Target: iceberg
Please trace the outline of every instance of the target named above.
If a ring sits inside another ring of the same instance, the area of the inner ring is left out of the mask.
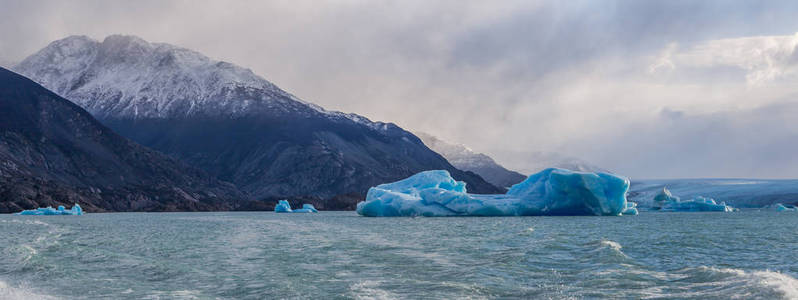
[[[318,211],[313,205],[309,204],[303,204],[302,208],[294,210],[291,208],[289,202],[286,200],[279,200],[277,205],[275,207],[275,212],[280,213],[317,213]]]
[[[309,204],[303,204],[302,208],[294,210],[292,211],[295,213],[317,213],[318,211],[313,205]]]
[[[376,217],[403,216],[529,216],[552,215],[608,215],[637,214],[636,204],[626,201],[626,194],[629,187],[629,179],[606,173],[577,172],[558,168],[549,168],[530,176],[524,181],[513,186],[506,194],[492,195],[468,194],[464,182],[454,180],[447,170],[424,171],[400,181],[378,185],[369,189],[366,200],[357,204],[357,213],[363,216]]]
[[[275,207],[274,211],[277,213],[288,213],[293,212],[288,201],[286,200],[279,200],[277,205]]]
[[[682,200],[677,196],[672,195],[670,191],[665,187],[661,192],[654,197],[653,201],[652,210],[689,212],[704,211],[732,212],[738,210],[728,205],[725,202],[717,203],[714,199],[700,196],[698,196],[690,200]]]
[[[638,215],[637,203],[627,201],[627,203],[626,208],[622,211],[622,215]]]
[[[64,206],[59,206],[55,209],[49,206],[45,208],[38,208],[30,210],[24,210],[16,214],[19,215],[83,215],[83,211],[81,207],[76,203],[70,210],[66,210]]]
[[[779,203],[774,204],[776,205],[771,206],[771,210],[772,209],[779,212],[798,212],[798,207],[794,205]]]

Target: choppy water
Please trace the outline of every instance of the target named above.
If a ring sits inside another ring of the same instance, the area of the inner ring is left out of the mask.
[[[47,217],[0,215],[0,299],[92,299],[99,298],[124,299],[353,298],[357,299],[424,298],[693,298],[698,299],[763,298],[798,298],[798,214],[765,212],[717,213],[643,213],[638,216],[612,217],[413,218],[363,218],[351,212],[323,212],[317,215],[260,213],[148,213],[90,214],[80,217]]]

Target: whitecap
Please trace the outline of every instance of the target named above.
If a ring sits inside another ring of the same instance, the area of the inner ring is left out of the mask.
[[[0,299],[15,300],[32,300],[59,299],[52,296],[47,295],[43,295],[32,292],[29,288],[23,287],[13,287],[9,285],[5,282],[0,280]]]
[[[380,282],[376,281],[368,280],[364,280],[356,283],[350,286],[350,290],[352,295],[355,299],[398,299],[399,297],[385,290],[379,288]]]

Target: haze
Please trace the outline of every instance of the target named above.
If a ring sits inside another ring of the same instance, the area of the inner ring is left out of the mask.
[[[210,1],[0,1],[0,65],[10,67],[54,40],[77,34],[99,39],[114,33],[137,35],[151,42],[165,42],[196,50],[214,58],[247,67],[298,97],[330,109],[357,113],[375,120],[394,122],[408,130],[426,132],[490,155],[508,167],[519,169],[527,154],[542,151],[577,157],[632,178],[725,177],[798,178],[798,84],[798,2],[670,1]]]

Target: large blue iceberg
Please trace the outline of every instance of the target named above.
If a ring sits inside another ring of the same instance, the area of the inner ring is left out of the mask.
[[[369,189],[366,200],[357,204],[357,211],[360,215],[373,217],[400,216],[526,216],[553,215],[605,215],[638,214],[635,205],[626,201],[626,193],[629,187],[629,179],[606,173],[584,173],[555,168],[549,168],[529,177],[524,181],[513,186],[505,195],[488,195],[468,194],[464,182],[454,180],[446,170],[425,171],[400,181],[378,185]]]
[[[53,207],[40,208],[29,210],[24,210],[16,214],[19,215],[83,215],[83,211],[81,207],[76,203],[70,210],[66,210],[64,206],[60,206],[56,209],[52,208]]]
[[[277,205],[275,207],[275,212],[280,213],[317,213],[318,211],[313,205],[309,204],[303,204],[302,208],[293,210],[287,200],[279,200]]]
[[[661,192],[654,197],[653,201],[652,210],[669,211],[685,211],[689,212],[702,211],[732,212],[737,210],[724,202],[718,203],[713,199],[700,196],[690,200],[682,200],[677,196],[672,195],[670,191],[665,187]]]

